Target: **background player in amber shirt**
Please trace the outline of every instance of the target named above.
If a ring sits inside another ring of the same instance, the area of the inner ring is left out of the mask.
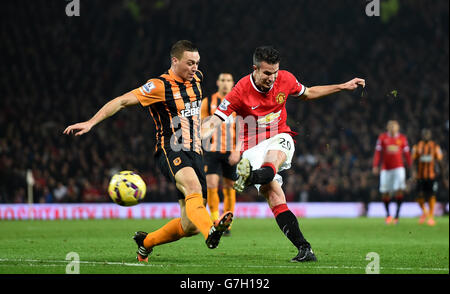
[[[380,176],[380,184],[379,188],[385,207],[387,216],[385,221],[387,225],[391,223],[397,224],[399,219],[400,208],[403,201],[404,195],[406,188],[406,172],[403,157],[404,156],[408,167],[411,167],[411,161],[410,150],[406,136],[405,136],[399,132],[400,126],[396,120],[390,120],[387,124],[387,132],[380,134],[377,140],[373,162],[373,173]],[[396,214],[394,219],[390,216],[389,207],[392,195],[394,195],[397,203],[397,207]],[[381,161],[381,171],[380,173],[379,166]]]
[[[298,254],[291,261],[296,262],[313,261],[317,260],[309,242],[305,239],[300,229],[296,216],[289,210],[284,193],[281,187],[282,180],[278,172],[285,169],[289,169],[295,148],[292,136],[295,134],[286,124],[287,113],[285,105],[289,95],[304,100],[315,99],[345,90],[354,90],[360,85],[365,87],[365,80],[357,78],[341,84],[318,86],[308,88],[302,85],[290,72],[279,69],[281,57],[278,51],[270,46],[257,47],[253,55],[253,72],[242,78],[225,98],[210,120],[202,124],[202,137],[206,138],[212,135],[215,129],[234,112],[242,119],[244,126],[240,132],[243,142],[242,158],[238,165],[239,177],[234,186],[238,192],[253,184],[266,199],[280,229],[298,250]]]
[[[219,221],[213,223],[204,204],[203,194],[206,189],[206,182],[203,165],[200,135],[200,105],[202,97],[200,84],[203,78],[198,69],[200,57],[197,47],[188,40],[180,40],[173,45],[170,52],[171,66],[168,72],[158,77],[150,80],[142,86],[108,102],[89,120],[71,125],[64,130],[64,134],[82,135],[90,131],[92,127],[126,107],[139,104],[147,108],[155,124],[157,138],[155,157],[161,171],[179,190],[179,203],[181,210],[181,216],[170,221],[160,229],[150,233],[139,231],[135,233],[134,239],[138,245],[137,260],[146,262],[154,247],[163,244],[175,241],[185,237],[200,233],[204,236],[206,245],[211,249],[216,248],[223,233],[232,222],[232,213],[225,213]]]
[[[412,150],[413,170],[412,168],[413,180],[417,181],[417,191],[418,195],[417,200],[423,212],[419,220],[419,224],[424,223],[427,219],[427,224],[431,226],[435,226],[434,213],[434,209],[436,201],[436,193],[438,188],[438,184],[436,180],[436,162],[439,166],[439,171],[442,178],[444,177],[444,169],[442,161],[443,155],[440,146],[432,140],[432,133],[430,129],[422,129],[422,140],[413,146]],[[429,210],[426,209],[425,204],[425,200],[428,200]]]
[[[240,159],[240,152],[236,150],[236,141],[235,116],[230,116],[212,136],[210,144],[204,144],[204,159],[207,187],[207,202],[209,207],[212,220],[214,221],[219,218],[219,206],[220,202],[219,193],[219,184],[221,175],[223,180],[222,186],[223,202],[223,210],[233,212],[236,200],[236,192],[233,187],[234,182],[237,178],[236,170],[236,166]],[[231,90],[234,85],[233,75],[229,73],[221,73],[218,77],[216,84],[219,90],[210,96],[203,99],[201,107],[201,116],[202,120],[206,120],[211,117],[224,98]],[[229,235],[231,228],[231,224],[229,228],[224,234]]]

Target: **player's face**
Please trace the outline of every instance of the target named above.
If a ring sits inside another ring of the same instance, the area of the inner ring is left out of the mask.
[[[234,85],[234,83],[233,78],[231,74],[220,74],[218,80],[217,79],[217,84],[218,90],[220,93],[225,95],[229,93]]]
[[[172,58],[172,66],[175,73],[180,77],[185,80],[189,81],[193,79],[196,72],[197,72],[200,60],[200,56],[198,52],[196,52],[184,51],[183,55],[181,59],[179,59],[175,57]]]
[[[424,129],[422,132],[422,138],[425,140],[431,140],[431,131],[427,129]]]
[[[278,75],[279,67],[279,63],[275,64],[269,64],[264,61],[262,61],[258,67],[255,65],[253,66],[254,70],[254,77],[256,86],[257,86],[265,90],[269,90],[271,88],[275,81]]]
[[[399,122],[394,121],[390,121],[387,126],[387,129],[390,134],[395,135],[399,132],[400,127],[398,123]]]

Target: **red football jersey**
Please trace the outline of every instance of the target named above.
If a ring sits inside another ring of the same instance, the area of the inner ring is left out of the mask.
[[[393,137],[387,132],[379,135],[377,140],[375,153],[373,163],[373,167],[377,167],[379,164],[381,158],[382,162],[382,170],[387,170],[394,169],[400,167],[404,167],[403,159],[402,155],[404,154],[408,167],[411,165],[411,161],[410,150],[406,136],[402,134],[398,134]]]
[[[297,134],[286,125],[287,113],[285,106],[288,96],[292,95],[297,96],[301,96],[304,92],[306,88],[288,71],[280,70],[276,79],[269,91],[263,92],[258,89],[254,82],[252,74],[243,77],[234,87],[230,93],[224,98],[214,114],[225,120],[234,112],[237,114],[236,124],[239,126],[239,138],[243,145],[240,151],[244,151],[254,146],[260,142],[277,134],[282,133],[288,133],[293,136]]]

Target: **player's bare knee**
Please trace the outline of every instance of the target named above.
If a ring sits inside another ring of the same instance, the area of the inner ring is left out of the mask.
[[[202,188],[199,180],[198,177],[193,168],[189,167],[185,167],[178,171],[175,175],[176,186],[185,196],[197,193],[201,194],[202,192]]]
[[[208,189],[214,189],[218,188],[219,184],[219,176],[214,174],[211,174],[206,176],[207,186]]]
[[[218,184],[207,183],[207,188],[210,189],[217,189],[218,188]]]
[[[273,164],[277,169],[278,170],[282,164],[286,161],[287,157],[285,153],[283,151],[277,150],[269,150],[266,155],[264,159],[264,162],[269,162]]]
[[[202,188],[200,183],[197,177],[193,177],[195,178],[189,178],[183,179],[183,180],[176,183],[177,188],[186,196],[190,195],[195,193],[202,194]]]
[[[219,182],[217,181],[212,180],[208,180],[208,178],[206,178],[206,187],[209,189],[215,189],[219,188]]]

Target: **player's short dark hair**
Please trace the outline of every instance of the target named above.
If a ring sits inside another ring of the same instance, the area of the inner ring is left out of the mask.
[[[281,59],[280,53],[274,47],[270,46],[263,46],[256,48],[254,53],[253,56],[253,64],[259,67],[260,63],[263,61],[271,65],[279,63]]]
[[[177,59],[181,59],[185,51],[194,52],[198,52],[198,48],[192,42],[188,40],[179,40],[173,45],[170,52],[170,56],[172,57],[176,57]]]
[[[233,75],[229,72],[222,72],[218,75],[218,79],[219,79],[221,75],[230,75],[233,80],[234,80],[234,79]]]
[[[425,128],[423,128],[421,132],[423,138],[424,137],[428,136],[430,137],[432,136],[432,132],[431,129]]]

